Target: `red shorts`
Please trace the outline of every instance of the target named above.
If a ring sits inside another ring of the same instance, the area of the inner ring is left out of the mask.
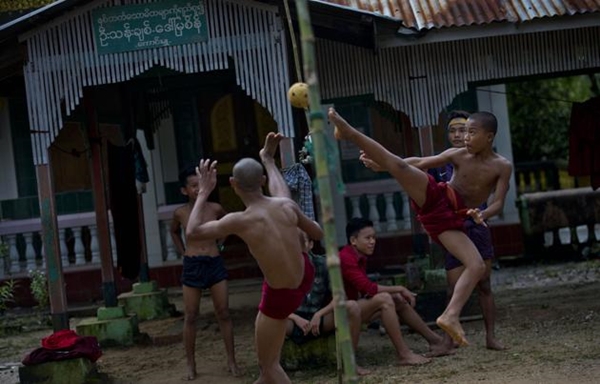
[[[261,301],[258,307],[259,311],[272,318],[279,319],[285,319],[299,307],[306,295],[311,290],[315,274],[314,267],[310,261],[307,254],[303,252],[304,264],[305,262],[304,273],[304,277],[298,288],[292,289],[275,289],[270,287],[265,280],[263,283]]]
[[[436,182],[432,175],[428,175],[429,181],[426,192],[426,200],[423,206],[419,207],[412,201],[412,205],[415,210],[418,219],[433,241],[440,244],[438,236],[442,233],[448,230],[459,230],[464,232],[464,222],[466,218],[466,207],[462,199],[449,185],[444,182]]]

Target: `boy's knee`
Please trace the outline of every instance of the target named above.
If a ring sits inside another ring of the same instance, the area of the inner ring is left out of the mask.
[[[379,304],[380,308],[383,309],[386,307],[395,306],[394,301],[391,295],[387,292],[382,292],[373,296],[372,300],[376,300],[374,301]]]
[[[198,311],[186,311],[184,317],[184,322],[188,325],[195,325],[199,315]]]
[[[354,319],[360,319],[361,313],[360,307],[356,301],[348,301],[346,304],[347,314],[348,312],[348,317]]]
[[[215,315],[217,319],[222,321],[225,320],[229,320],[230,316],[228,308],[224,307],[225,308],[216,308],[215,311]]]

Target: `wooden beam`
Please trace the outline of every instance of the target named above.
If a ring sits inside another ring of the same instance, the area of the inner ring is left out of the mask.
[[[56,208],[51,168],[49,164],[45,164],[36,166],[41,223],[42,223],[42,237],[48,287],[53,328],[56,331],[69,328],[66,293],[62,266],[58,228]]]

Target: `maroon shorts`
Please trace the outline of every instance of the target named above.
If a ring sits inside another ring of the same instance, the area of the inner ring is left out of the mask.
[[[426,200],[422,207],[418,207],[413,200],[411,203],[417,215],[417,218],[434,242],[441,244],[438,238],[440,234],[448,230],[457,230],[464,231],[463,225],[466,218],[466,208],[460,196],[448,185],[444,182],[437,183],[433,177],[428,174],[429,181],[426,192]]]
[[[292,289],[276,289],[272,288],[264,281],[262,287],[262,294],[261,301],[258,307],[259,311],[272,318],[279,319],[285,319],[299,307],[307,293],[310,292],[313,282],[315,273],[314,268],[307,254],[303,252],[304,264],[304,277],[298,288]]]

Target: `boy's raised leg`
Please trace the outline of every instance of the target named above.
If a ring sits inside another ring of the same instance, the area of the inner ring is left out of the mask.
[[[274,156],[279,144],[284,137],[283,135],[279,133],[269,132],[266,137],[264,145],[259,154],[262,163],[267,173],[268,179],[268,186],[271,196],[276,197],[284,197],[291,198],[291,193],[280,172],[275,163]]]
[[[333,108],[330,108],[328,114],[330,121],[335,125],[334,132],[334,136],[339,140],[347,140],[352,142],[356,145],[371,159],[380,165],[391,174],[402,187],[411,199],[420,207],[426,202],[426,189],[429,181],[426,173],[419,169],[410,165],[401,158],[393,154],[376,141],[360,132],[347,123]]]

